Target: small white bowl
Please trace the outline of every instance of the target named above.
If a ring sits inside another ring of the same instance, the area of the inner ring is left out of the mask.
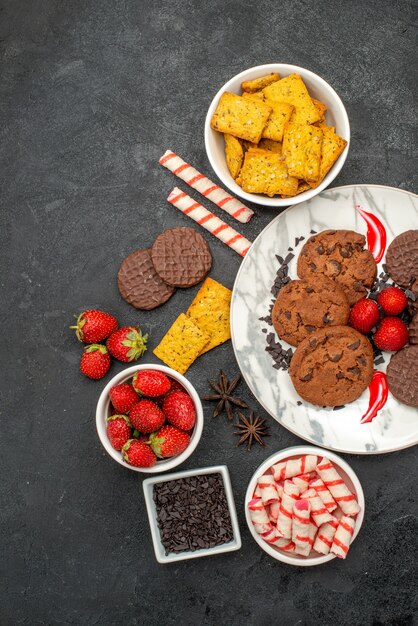
[[[365,507],[364,493],[359,480],[354,472],[351,468],[345,461],[335,454],[327,450],[310,446],[303,445],[301,446],[290,447],[272,455],[260,465],[250,480],[245,497],[245,514],[247,523],[250,531],[253,537],[260,547],[269,555],[278,560],[291,565],[302,566],[311,566],[323,564],[336,558],[334,554],[322,555],[315,552],[313,556],[305,557],[287,552],[281,550],[264,541],[254,529],[247,506],[252,497],[257,484],[257,478],[262,475],[273,465],[281,461],[306,455],[316,455],[321,458],[325,456],[335,465],[337,470],[351,491],[356,495],[357,501],[361,509],[356,518],[356,522],[351,542],[352,543],[358,534],[362,525],[364,517]]]
[[[165,476],[149,478],[143,481],[143,487],[150,527],[156,558],[159,563],[170,563],[188,559],[214,555],[234,551],[241,548],[241,538],[228,468],[224,465],[220,465],[194,470],[178,472]],[[233,532],[233,538],[230,542],[207,549],[201,549],[186,552],[165,554],[165,549],[161,541],[160,533],[157,520],[157,514],[153,496],[153,489],[155,484],[192,476],[211,474],[220,473],[222,477],[230,514]]]
[[[312,198],[329,186],[339,173],[347,157],[350,143],[350,127],[347,112],[340,98],[332,87],[323,79],[311,71],[298,66],[276,63],[253,67],[238,74],[229,80],[218,92],[211,103],[206,117],[204,133],[206,150],[209,161],[217,176],[222,182],[233,194],[256,204],[273,207],[285,207],[303,202]],[[336,133],[347,141],[347,145],[344,150],[318,187],[304,192],[292,198],[269,197],[265,195],[246,193],[233,179],[226,165],[223,134],[212,129],[210,123],[221,95],[226,91],[241,95],[241,82],[255,79],[276,71],[282,77],[295,73],[301,76],[308,89],[310,95],[327,106],[325,117],[328,125],[335,127]]]
[[[141,364],[132,366],[124,370],[112,378],[104,388],[99,398],[96,411],[96,425],[99,437],[103,446],[110,456],[117,462],[125,467],[134,471],[145,473],[156,473],[168,471],[178,466],[186,460],[193,452],[197,446],[201,437],[204,423],[203,412],[201,401],[195,389],[186,378],[174,370],[166,366],[151,364]],[[186,392],[190,395],[194,403],[196,411],[196,421],[188,447],[180,454],[174,457],[160,460],[152,467],[145,468],[135,467],[125,462],[120,451],[115,450],[111,445],[107,435],[106,429],[107,425],[106,419],[110,416],[110,405],[109,390],[115,385],[126,382],[139,370],[156,370],[164,372],[166,375],[176,380],[184,387]]]

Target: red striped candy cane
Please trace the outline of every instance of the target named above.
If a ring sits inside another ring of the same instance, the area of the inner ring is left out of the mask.
[[[324,483],[321,478],[315,478],[309,482],[309,487],[313,487],[329,512],[333,511],[337,508],[337,504],[334,499],[331,493],[328,489]]]
[[[178,188],[174,188],[167,199],[170,203],[192,219],[243,257],[244,257],[252,245],[246,238],[201,205],[200,203],[196,202],[189,196]]]
[[[340,558],[345,558],[348,552],[355,526],[355,520],[351,517],[347,516],[343,516],[340,520],[333,541],[330,552]]]
[[[277,525],[277,529],[280,536],[290,539],[292,535],[292,524],[293,504],[298,498],[300,491],[299,487],[295,485],[292,481],[286,480],[284,484],[284,490],[282,499],[280,503]]]
[[[272,468],[275,480],[278,481],[314,471],[316,468],[317,460],[317,456],[313,455],[304,455],[296,459],[290,459],[272,466]]]
[[[271,474],[267,474],[262,476],[258,477],[257,482],[261,493],[261,497],[264,505],[269,505],[273,503],[278,501],[278,494],[276,484],[274,478]]]
[[[247,223],[255,213],[252,210],[236,199],[180,158],[180,157],[170,150],[167,150],[163,156],[159,159],[159,163],[168,169],[175,175],[182,179],[189,185],[237,220],[242,223]]]
[[[324,483],[331,493],[335,501],[340,507],[344,515],[346,515],[354,517],[359,513],[360,509],[355,497],[350,491],[341,477],[331,462],[325,457],[324,457],[317,467],[317,472]]]
[[[310,502],[306,499],[302,499],[295,501],[293,507],[292,530],[292,540],[298,548],[305,548],[309,543],[310,537],[309,533],[310,527]]]
[[[319,527],[324,524],[331,521],[333,517],[329,512],[315,490],[311,488],[309,490],[303,493],[301,497],[309,500],[311,508],[311,516],[314,523]]]
[[[337,529],[339,522],[335,517],[333,520],[324,524],[318,529],[318,533],[316,537],[313,549],[317,552],[325,555],[329,553],[332,545],[333,539]]]
[[[270,521],[266,510],[262,502],[261,498],[253,498],[247,505],[250,513],[250,517],[255,530],[259,534],[267,532],[271,530],[272,526]]]

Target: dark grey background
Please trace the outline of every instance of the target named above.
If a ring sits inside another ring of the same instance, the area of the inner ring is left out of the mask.
[[[115,278],[121,259],[136,248],[150,245],[161,228],[192,224],[164,200],[176,181],[156,160],[169,147],[212,176],[204,150],[203,123],[212,96],[231,76],[248,67],[272,61],[295,63],[317,72],[337,90],[346,105],[351,122],[352,142],[347,162],[334,184],[379,183],[413,191],[416,183],[413,88],[416,81],[413,2],[387,0],[370,2],[308,0],[243,2],[235,0],[150,2],[140,1],[1,0],[0,5],[0,85],[1,287],[1,498],[0,624],[81,624],[259,626],[274,624],[413,624],[417,609],[416,448],[381,457],[347,457],[363,483],[367,504],[365,524],[345,563],[338,560],[319,568],[298,569],[278,563],[260,551],[246,529],[242,505],[248,479],[269,453],[301,441],[268,418],[272,433],[266,450],[237,448],[232,426],[224,418],[212,419],[210,405],[205,405],[205,429],[200,445],[184,469],[226,462],[230,469],[243,537],[241,552],[162,567],[155,562],[139,477],[108,458],[96,436],[94,417],[97,398],[105,382],[125,366],[115,363],[105,381],[91,382],[77,372],[81,348],[68,328],[74,313],[96,306],[115,313],[123,324],[139,323],[151,337],[146,361],[156,361],[151,352],[176,316],[189,305],[197,289],[178,291],[166,306],[149,313],[136,312],[119,298]],[[207,391],[206,376],[215,377],[221,365],[231,376],[237,369],[230,342],[204,356],[189,369],[188,377],[202,395]],[[211,276],[231,288],[241,259],[207,234],[214,260]],[[253,239],[274,216],[276,211],[257,208],[256,218],[241,230]],[[240,391],[252,407],[266,417],[243,383]]]

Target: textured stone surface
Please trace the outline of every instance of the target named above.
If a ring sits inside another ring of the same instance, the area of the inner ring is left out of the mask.
[[[413,132],[414,41],[412,2],[373,1],[365,2],[239,2],[235,0],[148,2],[138,0],[67,2],[55,0],[3,0],[0,4],[0,148],[2,332],[1,337],[0,495],[1,499],[0,624],[108,624],[264,626],[271,624],[413,624],[417,612],[416,595],[417,563],[416,448],[378,458],[347,457],[363,482],[367,503],[365,524],[346,562],[335,561],[317,569],[297,569],[275,562],[259,550],[246,529],[242,506],[247,481],[268,453],[301,441],[269,419],[272,432],[267,449],[237,450],[231,427],[224,418],[212,419],[209,406],[205,407],[205,429],[200,445],[184,468],[228,462],[244,540],[241,552],[162,567],[155,562],[138,475],[115,464],[97,441],[94,418],[96,400],[105,381],[93,383],[77,372],[81,348],[67,328],[76,312],[95,305],[116,313],[122,323],[138,322],[151,336],[151,350],[180,311],[185,310],[199,287],[177,292],[163,308],[148,312],[135,312],[118,294],[116,276],[120,261],[133,249],[149,246],[161,228],[191,224],[164,201],[176,180],[155,162],[170,147],[206,173],[211,173],[204,149],[203,122],[212,96],[227,79],[243,69],[263,62],[284,61],[308,67],[330,81],[345,102],[351,122],[352,142],[348,160],[334,184],[381,183],[414,191],[415,179]],[[187,374],[202,395],[207,389],[206,378],[223,366],[230,375],[237,369],[229,342],[204,356]],[[215,257],[211,276],[231,288],[241,259],[202,230]],[[257,209],[257,217],[242,230],[253,239],[275,214],[275,210]],[[242,391],[247,402],[263,414],[248,391]],[[124,367],[116,363],[106,379]]]

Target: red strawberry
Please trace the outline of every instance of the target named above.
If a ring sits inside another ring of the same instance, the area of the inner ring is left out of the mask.
[[[155,403],[162,408],[163,406],[164,401],[167,396],[175,391],[183,391],[184,393],[184,387],[175,379],[169,378],[170,382],[170,387],[168,391],[164,394],[160,396],[154,398]]]
[[[187,393],[180,391],[175,391],[166,397],[163,404],[163,411],[168,422],[179,429],[187,431],[193,428],[196,420],[196,413],[194,403],[192,399]]]
[[[190,441],[190,435],[183,431],[170,425],[166,425],[156,432],[151,434],[150,437],[151,446],[156,455],[161,458],[167,458],[179,455],[181,453],[186,449]]]
[[[374,300],[363,298],[354,304],[351,310],[349,320],[351,326],[363,334],[368,334],[376,326],[380,319],[379,308]]]
[[[114,408],[117,413],[128,414],[132,408],[138,401],[138,396],[133,387],[130,383],[121,383],[111,388],[109,392],[109,396]]]
[[[131,410],[130,415],[130,420],[134,428],[138,430],[141,433],[150,433],[157,430],[163,426],[165,419],[164,413],[162,411],[155,403],[147,399],[143,399],[136,404]]]
[[[108,339],[106,343],[108,349],[112,356],[121,361],[128,362],[138,359],[146,350],[146,344],[148,339],[148,335],[143,335],[139,327],[129,326],[125,326],[114,332]]]
[[[118,327],[118,322],[115,317],[107,313],[97,310],[85,310],[77,318],[77,325],[69,327],[72,329],[76,329],[76,335],[79,340],[86,343],[97,343],[109,337]]]
[[[93,344],[84,348],[80,363],[80,371],[86,376],[95,380],[101,379],[108,371],[110,367],[110,356],[107,349],[104,345],[97,344]]]
[[[163,372],[156,370],[140,370],[135,373],[132,383],[136,391],[141,395],[149,397],[156,397],[164,394],[170,390],[170,380]]]
[[[404,310],[407,305],[407,298],[404,292],[400,288],[391,286],[386,288],[380,292],[377,299],[378,303],[382,306],[384,313],[389,316],[395,316],[400,314]]]
[[[405,323],[400,319],[396,317],[387,317],[383,319],[381,324],[373,336],[373,340],[377,348],[386,351],[398,351],[408,343],[409,337],[408,329]]]
[[[120,451],[125,444],[130,438],[131,436],[131,426],[128,418],[124,415],[113,415],[107,418],[107,434],[110,442],[113,448]]]
[[[131,465],[138,467],[151,467],[155,465],[157,461],[156,455],[147,443],[130,438],[122,448],[122,454],[125,461]]]

